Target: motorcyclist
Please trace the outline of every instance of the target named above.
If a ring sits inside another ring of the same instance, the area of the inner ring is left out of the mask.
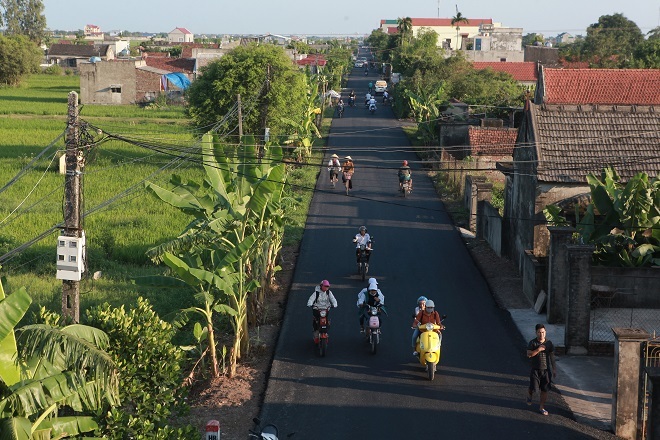
[[[344,109],[344,103],[342,99],[341,98],[338,100],[337,107],[337,111],[339,116],[341,117],[343,113]]]
[[[372,98],[372,97],[371,93],[367,93],[365,96],[365,106],[368,106],[370,101]]]
[[[352,91],[349,94],[349,104],[350,106],[354,106],[355,104],[355,100],[356,96],[354,90],[350,90]]]
[[[369,93],[372,93],[373,89],[373,82],[369,82],[368,87],[369,89]]]
[[[368,107],[370,111],[372,108],[375,110],[377,109],[376,105],[376,101],[374,97],[371,97],[369,101],[368,106]]]
[[[426,302],[426,305],[424,309],[419,311],[415,317],[412,326],[413,329],[418,328],[419,324],[423,324],[432,323],[441,326],[441,329],[435,331],[438,332],[442,329],[442,325],[440,316],[436,310],[435,312],[435,306],[432,300],[428,299]],[[413,356],[419,356],[419,354],[416,350],[416,344],[417,338],[415,337],[412,342],[414,350],[413,352]]]
[[[358,233],[353,240],[354,243],[356,243],[356,256],[358,268],[360,264],[360,246],[365,245],[366,254],[367,262],[368,267],[371,251],[371,245],[372,243],[370,235],[368,234],[366,226],[361,226]]]
[[[386,89],[383,93],[383,103],[385,103],[389,101],[389,94]]]
[[[401,190],[404,181],[409,180],[409,190],[412,191],[413,182],[411,170],[408,164],[408,160],[404,160],[401,166],[398,171],[398,177]]]
[[[369,71],[368,69],[368,65],[364,72],[364,75],[367,76]]]
[[[364,333],[364,323],[366,316],[366,309],[371,306],[384,306],[384,296],[378,287],[376,282],[370,282],[368,288],[362,290],[358,293],[357,306],[359,310],[360,317],[359,321],[360,323],[360,332]]]
[[[338,177],[339,173],[341,170],[341,165],[337,154],[333,154],[330,159],[328,163],[328,170],[330,178],[330,182],[332,183],[334,179],[334,178]]]
[[[412,316],[414,320],[420,311],[424,311],[426,307],[427,298],[424,296],[420,296],[417,300],[417,304],[414,311]],[[414,326],[413,329],[412,339],[413,349],[416,350],[416,342],[421,332],[417,326]]]
[[[309,298],[307,304],[308,307],[312,307],[313,315],[313,328],[315,341],[318,337],[317,333],[318,331],[318,322],[320,318],[320,310],[327,310],[329,319],[329,311],[331,307],[337,307],[337,301],[330,289],[330,284],[328,280],[322,280],[320,284],[316,286],[314,291]]]
[[[345,183],[348,179],[349,185],[349,189],[352,189],[352,176],[354,173],[354,164],[351,156],[346,156],[344,161],[342,165],[342,182]]]

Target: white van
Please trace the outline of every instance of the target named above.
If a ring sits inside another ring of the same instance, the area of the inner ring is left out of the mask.
[[[377,95],[381,95],[386,91],[387,87],[387,82],[383,80],[379,80],[375,82],[374,93]]]

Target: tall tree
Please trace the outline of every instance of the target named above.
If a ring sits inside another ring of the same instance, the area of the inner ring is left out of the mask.
[[[39,64],[43,55],[42,51],[33,43],[28,40],[27,37],[19,35],[15,36],[7,37],[0,35],[0,84],[5,84],[13,86],[19,84],[23,76],[28,74],[37,72],[39,68]]]
[[[27,37],[35,43],[40,44],[44,37],[46,25],[46,19],[43,13],[44,7],[42,0],[0,0],[0,4],[2,19],[0,23],[4,23],[6,28],[5,35],[23,35]]]
[[[597,22],[588,27],[585,42],[584,51],[586,55],[590,57],[592,62],[595,66],[604,68],[623,67],[631,60],[631,56],[636,46],[640,44],[643,40],[643,34],[637,25],[632,21],[626,18],[623,14],[617,13],[617,14],[601,16]]]
[[[412,20],[409,16],[404,18],[397,18],[397,28],[399,35],[399,44],[402,45],[405,43],[409,43],[413,35],[412,26]]]
[[[456,14],[453,18],[452,16],[451,25],[456,27],[457,34],[456,49],[456,50],[460,50],[459,43],[459,38],[460,24],[462,23],[469,24],[469,20],[465,17],[463,16],[461,12],[456,9]]]
[[[237,94],[240,94],[245,107],[243,109],[243,128],[245,134],[262,135],[262,116],[258,110],[267,104],[267,123],[272,136],[285,134],[285,124],[280,123],[283,117],[298,119],[302,113],[307,91],[304,80],[304,74],[295,67],[282,48],[267,44],[261,45],[239,46],[219,59],[202,68],[202,75],[188,88],[187,97],[189,105],[188,112],[197,126],[208,128],[220,124],[222,129],[232,130],[237,126],[236,119],[225,120],[226,115],[234,114]],[[270,70],[270,82],[266,89],[267,70]]]

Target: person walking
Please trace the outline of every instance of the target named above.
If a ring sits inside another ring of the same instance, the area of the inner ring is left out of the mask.
[[[537,388],[540,392],[540,399],[539,412],[543,415],[547,416],[548,412],[545,408],[547,396],[552,380],[557,377],[557,371],[555,363],[554,350],[554,346],[550,340],[546,339],[546,330],[544,324],[537,324],[535,328],[536,332],[536,338],[531,340],[528,344],[526,353],[527,357],[531,359],[531,364],[530,381],[526,403],[531,406],[533,394]]]

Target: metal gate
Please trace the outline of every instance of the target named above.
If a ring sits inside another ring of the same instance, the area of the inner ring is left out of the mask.
[[[647,424],[651,398],[650,391],[650,380],[644,368],[642,386],[642,394],[641,429],[642,439],[647,439]],[[660,367],[660,336],[654,337],[645,343],[644,352],[644,357],[643,361],[644,367]],[[656,399],[660,397],[660,390],[655,390]]]

